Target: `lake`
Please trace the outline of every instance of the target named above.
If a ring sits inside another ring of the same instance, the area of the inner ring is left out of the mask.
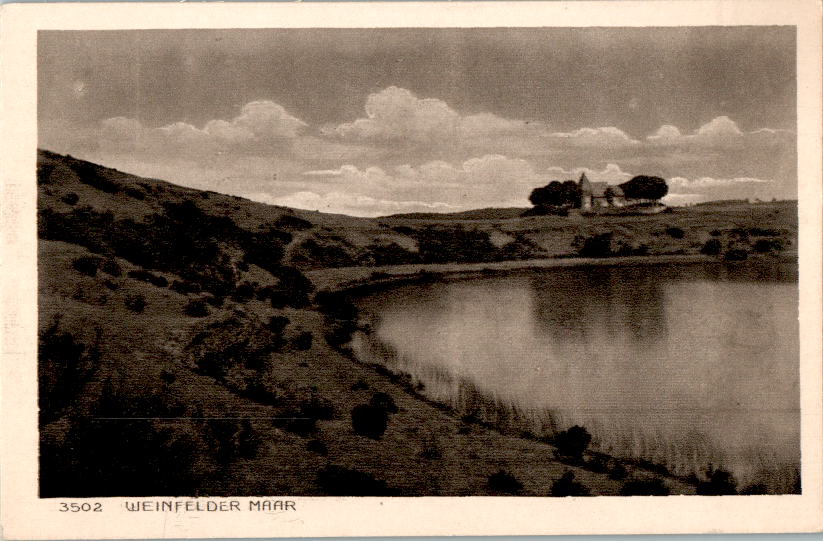
[[[733,472],[739,487],[762,482],[773,492],[792,492],[799,470],[799,352],[797,263],[791,261],[766,259],[747,263],[555,269],[457,281],[402,286],[360,298],[357,302],[369,331],[356,333],[351,344],[358,358],[408,373],[423,386],[425,396],[514,433],[527,431],[541,437],[578,424],[593,434],[593,448],[617,457],[641,459],[664,465],[677,475],[704,474],[711,466]]]

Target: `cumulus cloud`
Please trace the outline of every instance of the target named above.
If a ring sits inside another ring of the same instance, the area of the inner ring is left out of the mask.
[[[556,141],[563,141],[576,146],[580,146],[604,148],[612,148],[637,145],[640,142],[632,138],[627,134],[621,130],[615,127],[601,127],[597,128],[582,128],[569,132],[558,132],[550,134],[550,138]]]
[[[308,124],[288,113],[282,106],[271,101],[254,101],[245,105],[239,115],[229,120],[216,119],[208,121],[202,128],[183,122],[177,122],[154,128],[143,125],[137,118],[115,117],[103,120],[100,125],[99,147],[105,150],[138,151],[159,153],[180,152],[191,154],[213,153],[227,150],[248,152],[255,149],[276,147],[291,143]]]
[[[460,210],[461,207],[441,202],[403,201],[379,199],[356,193],[330,192],[322,194],[310,191],[302,191],[279,197],[273,197],[265,193],[248,194],[251,199],[268,204],[339,214],[344,214],[368,217],[374,217],[397,213],[416,212],[448,212]]]
[[[663,125],[654,133],[646,137],[646,142],[652,145],[673,146],[695,146],[721,149],[731,146],[739,147],[754,146],[759,147],[763,145],[784,143],[790,140],[792,133],[788,130],[779,130],[767,128],[762,128],[749,132],[742,131],[735,121],[726,116],[718,116],[701,126],[691,134],[683,134],[680,129],[672,125]]]
[[[675,177],[668,180],[669,185],[673,189],[711,187],[745,184],[768,184],[773,182],[773,180],[748,177],[722,178],[702,177],[691,179],[680,177]]]
[[[634,175],[624,171],[617,164],[609,163],[601,170],[584,167],[580,167],[569,170],[559,167],[549,167],[546,171],[546,175],[550,177],[554,180],[577,180],[584,172],[590,181],[601,182],[607,182],[610,184],[618,184],[630,180]]]
[[[499,155],[483,155],[454,164],[439,160],[435,160],[414,166],[405,164],[385,169],[375,166],[361,168],[348,164],[335,169],[306,171],[303,176],[315,182],[317,187],[337,191],[348,189],[356,193],[365,193],[383,200],[399,200],[434,203],[440,201],[446,201],[460,208],[497,205],[511,206],[525,204],[529,191],[546,180],[545,176],[538,174],[528,161]]]
[[[323,127],[321,131],[325,136],[352,141],[367,141],[379,144],[425,147],[443,146],[472,148],[491,148],[500,144],[505,149],[522,146],[524,137],[533,139],[547,136],[549,132],[543,122],[508,119],[486,112],[464,116],[440,99],[419,97],[407,89],[391,86],[366,97],[365,117],[337,125]],[[519,145],[511,144],[514,138]]]

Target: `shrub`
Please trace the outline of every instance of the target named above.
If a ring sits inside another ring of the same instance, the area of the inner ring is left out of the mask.
[[[685,234],[684,229],[677,227],[668,227],[666,230],[666,234],[675,239],[680,239],[684,238]]]
[[[397,243],[392,242],[388,244],[372,244],[366,247],[367,258],[364,260],[363,264],[379,266],[405,264],[417,262],[419,259],[418,254],[405,249]],[[372,279],[388,278],[389,274],[378,272],[372,273]]]
[[[515,495],[521,493],[523,486],[513,475],[502,469],[488,477],[488,487],[491,492],[498,494],[504,494]]]
[[[319,310],[328,317],[333,319],[350,321],[358,319],[358,311],[350,296],[344,293],[325,291],[320,291],[314,296],[314,301],[318,306]]]
[[[88,162],[78,160],[70,165],[77,175],[79,181],[107,193],[118,193],[121,189],[120,185],[104,177],[105,168]]]
[[[494,260],[497,251],[496,247],[491,241],[487,232],[476,230],[467,230],[460,227],[437,228],[433,227],[428,227],[416,232],[415,236],[418,243],[418,256],[420,261],[424,263],[471,262],[482,262]]]
[[[306,449],[310,452],[312,452],[322,456],[328,456],[328,451],[327,446],[320,440],[315,439],[309,441],[306,446]]]
[[[609,471],[609,478],[615,480],[621,480],[625,479],[628,473],[625,467],[621,464],[617,462]]]
[[[333,418],[334,414],[334,407],[330,401],[321,397],[314,393],[312,393],[309,399],[302,401],[299,406],[300,415],[322,420],[329,420]]]
[[[625,482],[621,488],[620,495],[625,496],[664,496],[669,495],[670,491],[661,478],[637,480],[636,479]]]
[[[142,313],[147,305],[147,303],[143,295],[139,294],[135,294],[133,295],[129,295],[125,298],[124,303],[127,308],[132,311],[136,313]]]
[[[184,314],[191,317],[204,317],[208,316],[210,312],[206,303],[204,300],[196,299],[191,299],[186,305],[183,310]]]
[[[388,414],[385,409],[371,405],[363,405],[355,406],[351,412],[353,430],[359,435],[373,439],[378,440],[382,437],[386,430],[388,425]]]
[[[255,289],[254,285],[248,282],[244,282],[239,284],[235,290],[232,295],[232,299],[237,302],[245,303],[254,298],[255,294]]]
[[[122,269],[115,259],[109,258],[102,262],[100,269],[107,274],[112,275],[110,276],[118,277],[122,275]]]
[[[724,260],[729,261],[745,261],[748,257],[748,252],[743,249],[736,249],[731,249],[725,252],[724,256]]]
[[[710,239],[705,242],[700,251],[702,254],[709,255],[719,255],[722,249],[722,245],[720,240],[716,239]]]
[[[382,392],[376,392],[372,397],[369,404],[377,408],[381,408],[388,413],[397,413],[399,410],[393,399],[389,394]]]
[[[271,316],[268,322],[267,327],[273,334],[281,334],[289,324],[289,318],[284,316]]]
[[[575,474],[569,470],[560,477],[560,478],[553,482],[550,494],[554,497],[590,496],[590,493],[589,489],[579,482],[575,481]]]
[[[75,259],[72,264],[74,269],[83,274],[93,277],[97,274],[99,266],[103,261],[98,257],[85,256]]]
[[[301,417],[299,412],[297,413],[293,413],[294,417],[288,420],[284,428],[288,431],[305,438],[315,434],[317,430],[316,423],[317,419],[309,417]]]
[[[312,333],[308,331],[305,331],[300,333],[294,338],[293,343],[294,347],[298,350],[304,351],[311,349],[313,341],[313,337]]]
[[[325,495],[336,496],[388,496],[394,493],[388,489],[385,481],[376,479],[370,474],[336,465],[331,465],[326,467],[318,473],[317,480],[318,486]]]
[[[733,495],[737,494],[736,486],[736,482],[732,474],[722,469],[708,471],[708,480],[699,483],[697,486],[697,494],[714,496],[725,495]]]
[[[554,437],[554,443],[557,448],[557,452],[560,457],[577,461],[581,460],[583,454],[591,442],[591,436],[587,430],[583,427],[576,425],[566,430],[559,433]]]
[[[168,287],[168,282],[165,277],[143,270],[134,270],[128,272],[127,275],[131,278],[149,283],[158,287]]]
[[[89,347],[81,342],[70,332],[60,331],[60,320],[56,318],[50,326],[39,336],[38,353],[38,375],[40,419],[42,425],[58,418],[62,410],[70,405],[81,392],[94,373],[101,357],[98,345],[99,335]]]
[[[61,197],[61,201],[69,205],[74,205],[79,201],[79,197],[76,193],[72,192],[70,192]]]
[[[206,303],[214,307],[222,307],[224,304],[224,300],[222,296],[218,295],[208,295],[203,299]]]
[[[275,221],[274,225],[275,227],[294,231],[300,231],[312,228],[311,222],[295,216],[284,214]]]
[[[781,239],[775,238],[773,239],[761,239],[757,240],[753,246],[753,249],[758,253],[769,253],[782,251],[784,248],[784,244]]]
[[[145,192],[137,188],[132,187],[128,187],[123,191],[129,196],[136,199],[140,200],[144,200],[146,196]]]
[[[361,379],[359,379],[356,383],[352,385],[351,389],[354,391],[361,390],[367,390],[370,388],[368,384],[365,380]]]
[[[612,255],[612,249],[611,245],[612,241],[612,233],[610,232],[595,234],[584,239],[578,253],[584,257],[607,257]]]
[[[191,294],[196,294],[202,291],[200,284],[192,282],[185,280],[173,280],[169,287],[172,290],[184,295]]]

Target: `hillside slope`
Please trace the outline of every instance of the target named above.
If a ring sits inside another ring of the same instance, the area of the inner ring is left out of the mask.
[[[465,495],[494,494],[549,495],[555,482],[568,472],[595,494],[617,494],[626,480],[661,481],[674,493],[693,493],[694,486],[652,465],[630,463],[592,454],[561,462],[551,444],[528,435],[502,433],[478,419],[464,418],[424,399],[410,377],[356,361],[345,346],[357,325],[357,310],[342,296],[317,292],[306,271],[337,267],[496,261],[577,253],[591,236],[610,232],[607,254],[633,249],[648,239],[647,252],[698,252],[707,239],[753,246],[757,239],[779,239],[789,247],[797,234],[791,205],[738,208],[614,221],[548,217],[463,221],[352,218],[276,207],[138,177],[42,150],[38,156],[41,496],[339,494]]]

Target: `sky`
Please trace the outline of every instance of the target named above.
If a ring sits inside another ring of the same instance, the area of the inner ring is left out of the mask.
[[[664,177],[671,190],[665,201],[673,205],[728,198],[793,198],[797,197],[795,35],[793,27],[680,27],[668,28],[315,29],[119,31],[41,31],[38,40],[38,108],[39,146],[140,175],[280,205],[361,216],[423,211],[446,212],[493,206],[527,206],[530,190],[554,180],[577,179],[583,171],[590,179],[617,184],[640,174]]]

